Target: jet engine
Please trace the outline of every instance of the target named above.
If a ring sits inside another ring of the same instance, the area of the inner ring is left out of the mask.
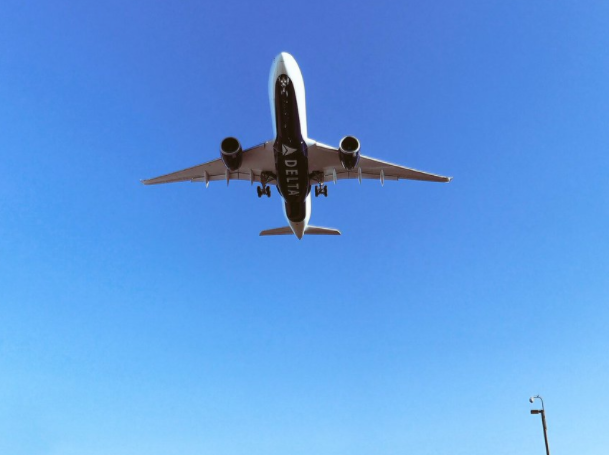
[[[340,141],[339,148],[339,156],[341,163],[346,170],[353,170],[357,165],[359,161],[360,155],[360,143],[358,139],[352,136],[346,136]]]
[[[237,139],[233,137],[228,137],[222,140],[220,148],[222,160],[227,168],[231,171],[235,171],[239,169],[242,163],[243,155],[243,151],[241,145]]]

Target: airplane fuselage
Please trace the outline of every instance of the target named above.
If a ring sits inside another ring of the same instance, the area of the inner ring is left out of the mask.
[[[269,93],[275,133],[274,152],[277,188],[284,201],[284,209],[286,217],[295,235],[301,239],[310,218],[311,207],[309,169],[308,162],[306,110],[304,85],[302,75],[296,62],[291,55],[282,52],[275,59],[271,68],[269,84]]]

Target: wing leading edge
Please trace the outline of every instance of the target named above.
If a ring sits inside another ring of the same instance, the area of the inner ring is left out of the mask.
[[[211,181],[217,181],[240,180],[254,182],[260,182],[261,173],[266,171],[274,174],[275,170],[273,151],[273,143],[270,141],[264,143],[250,148],[244,151],[242,164],[238,171],[228,171],[222,160],[218,159],[175,172],[149,179],[142,180],[142,184],[149,185],[187,181],[198,182],[203,182],[207,184]],[[276,184],[275,180],[271,180],[266,184]]]
[[[324,175],[324,182],[329,182],[334,180],[351,179],[380,179],[382,183],[385,180],[414,180],[436,182],[450,182],[452,178],[413,169],[380,160],[362,155],[358,164],[358,168],[350,171],[345,170],[340,161],[337,148],[316,142],[309,147],[309,166],[310,170],[321,171]]]

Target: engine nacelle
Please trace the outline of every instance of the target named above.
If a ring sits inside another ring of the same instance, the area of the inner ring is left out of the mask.
[[[340,141],[339,148],[339,156],[341,163],[346,170],[353,170],[357,165],[359,161],[360,155],[360,143],[358,139],[352,136],[346,136]]]
[[[222,140],[220,148],[222,160],[227,168],[231,171],[235,171],[239,169],[242,163],[243,155],[243,151],[241,146],[239,142],[236,138],[232,137],[228,137]]]

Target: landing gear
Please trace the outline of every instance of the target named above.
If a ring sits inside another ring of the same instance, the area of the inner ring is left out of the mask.
[[[317,197],[321,194],[323,194],[326,198],[328,194],[328,187],[322,183],[320,181],[319,185],[315,186],[315,197]]]
[[[320,171],[316,171],[311,173],[309,177],[310,181],[315,181],[319,184],[315,186],[315,197],[318,197],[322,193],[326,198],[328,193],[328,188],[324,183],[325,177],[323,172]]]
[[[263,171],[260,176],[260,181],[262,185],[257,187],[257,192],[259,199],[263,194],[270,198],[271,194],[270,187],[266,185],[269,182],[276,179],[275,175],[267,171]]]
[[[261,195],[267,195],[265,196],[269,197],[271,196],[270,187],[266,185],[261,186],[263,187],[259,186],[257,188],[257,193],[259,198],[263,196]]]

